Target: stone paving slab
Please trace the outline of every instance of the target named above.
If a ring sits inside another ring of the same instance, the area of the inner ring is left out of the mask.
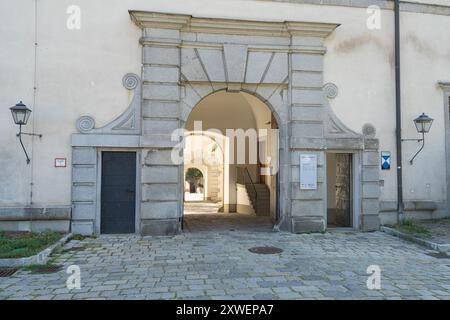
[[[314,299],[450,299],[450,259],[439,259],[429,256],[425,248],[383,233],[335,232],[299,235],[282,232],[277,233],[265,231],[224,231],[185,233],[171,237],[103,236],[83,240],[76,244],[84,246],[85,250],[64,252],[55,256],[54,263],[63,265],[65,269],[53,274],[33,274],[22,269],[10,278],[0,278],[0,299]],[[81,289],[67,290],[66,285],[67,276],[66,268],[74,263],[81,268]],[[381,290],[369,290],[366,285],[367,277],[366,270],[369,265],[378,265],[381,269]],[[261,255],[250,253],[248,249],[255,246],[275,246],[284,250],[280,255]]]

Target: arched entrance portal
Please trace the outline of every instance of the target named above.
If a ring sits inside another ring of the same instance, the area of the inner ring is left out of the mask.
[[[205,177],[200,169],[194,167],[190,167],[185,169],[185,201],[200,201],[204,200],[207,188]]]
[[[279,139],[277,175],[271,172],[268,179],[257,172],[254,177],[267,186],[276,183],[270,194],[271,218],[278,213],[275,229],[286,230],[297,233],[323,231],[327,228],[328,212],[351,208],[352,226],[364,230],[377,230],[379,226],[379,200],[380,190],[378,141],[375,128],[370,124],[364,124],[361,134],[350,129],[333,113],[329,100],[337,97],[339,91],[335,84],[323,82],[325,39],[339,26],[335,24],[298,21],[252,21],[194,17],[187,15],[139,11],[130,11],[131,18],[142,30],[142,82],[138,75],[128,74],[123,78],[124,88],[134,91],[133,101],[122,115],[103,127],[96,127],[93,117],[83,116],[77,120],[78,133],[72,135],[72,232],[87,234],[100,233],[101,211],[101,151],[133,151],[137,154],[136,183],[136,231],[144,235],[166,235],[180,233],[184,216],[184,146],[180,138],[185,137],[183,127],[189,128],[204,109],[207,115],[214,115],[219,128],[225,120],[244,121],[244,115],[253,114],[253,124],[248,128],[260,128],[260,124],[279,124]],[[251,206],[237,200],[239,193],[237,180],[234,188],[230,188],[230,183],[220,183],[217,203],[225,214],[237,214]],[[226,165],[235,146],[230,147],[231,139],[224,139],[224,170],[219,176],[228,179],[251,175],[251,167],[273,171],[257,161],[256,165]],[[342,188],[333,200],[329,198],[335,173],[339,171],[341,180],[350,175],[348,163],[352,167],[350,188]],[[268,117],[261,121],[253,108],[272,111],[276,121]],[[258,137],[252,147],[262,150],[270,147]],[[329,172],[332,162],[338,158],[342,159]],[[224,136],[223,131],[217,130],[217,135]],[[251,196],[253,188],[246,192]],[[209,101],[209,107],[202,108]],[[241,180],[245,186],[248,181]]]
[[[237,92],[217,91],[201,100],[191,111],[185,124],[184,173],[193,173],[203,172],[202,196],[197,192],[185,183],[183,226],[185,230],[194,231],[230,228],[234,229],[261,228],[270,229],[277,218],[278,168],[278,125],[271,109],[257,97],[245,92]]]

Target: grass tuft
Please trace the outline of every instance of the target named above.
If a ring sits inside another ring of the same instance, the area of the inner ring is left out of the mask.
[[[48,263],[46,264],[34,264],[21,267],[21,269],[32,272],[37,271],[43,269],[55,267],[57,267],[59,266],[52,263]]]
[[[93,236],[86,236],[79,234],[75,234],[71,236],[70,240],[74,240],[81,241],[86,239],[90,239],[90,238],[94,239],[97,237]]]
[[[0,258],[17,258],[28,257],[36,254],[57,241],[62,237],[62,233],[52,232],[33,233],[31,232],[0,232]]]
[[[395,228],[402,232],[413,235],[422,236],[426,236],[424,237],[430,236],[430,231],[426,228],[414,222],[414,221],[410,219],[406,219],[399,223]]]

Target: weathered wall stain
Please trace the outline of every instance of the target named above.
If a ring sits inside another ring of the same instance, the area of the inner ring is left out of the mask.
[[[373,45],[380,49],[386,56],[386,60],[390,65],[393,69],[395,65],[393,43],[387,43],[380,38],[375,36],[372,34],[365,34],[363,35],[357,36],[349,38],[338,43],[335,47],[336,53],[345,54],[349,54],[356,50],[369,45]]]
[[[373,45],[380,49],[386,56],[386,59],[392,68],[395,68],[394,50],[393,46],[395,42],[393,40],[389,43],[371,34],[366,34],[357,36],[338,42],[334,48],[336,53],[341,54],[349,54],[365,46]],[[427,59],[433,59],[431,60],[439,59],[450,60],[450,51],[446,52],[442,52],[437,49],[413,33],[407,33],[402,36],[401,40],[402,50],[404,50],[408,48],[427,57]]]
[[[403,36],[402,39],[404,45],[412,47],[415,51],[424,55],[428,58],[433,60],[436,59],[450,59],[450,52],[439,52],[436,48],[432,46],[428,43],[419,38],[416,34],[412,33],[408,33]]]

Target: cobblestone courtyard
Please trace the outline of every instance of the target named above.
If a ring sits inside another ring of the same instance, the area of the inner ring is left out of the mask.
[[[450,299],[450,259],[429,256],[426,249],[380,232],[368,233],[335,231],[322,234],[307,234],[299,235],[282,232],[277,233],[265,231],[222,230],[213,232],[188,232],[173,237],[143,238],[136,236],[105,236],[71,243],[86,249],[80,250],[64,251],[56,255],[54,263],[67,267],[74,264],[81,268],[81,289],[67,290],[66,285],[67,274],[65,269],[53,274],[33,274],[22,269],[11,277],[0,279],[0,299],[225,299],[439,299]],[[369,265],[379,265],[381,269],[381,290],[368,290],[366,286],[367,275],[366,270]],[[284,250],[280,255],[261,255],[250,253],[248,249],[255,246],[276,246]]]

